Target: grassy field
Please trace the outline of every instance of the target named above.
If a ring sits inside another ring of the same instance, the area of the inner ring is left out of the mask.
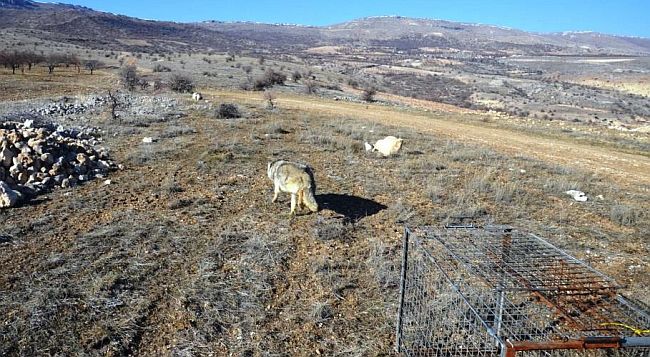
[[[58,189],[19,208],[0,211],[0,290],[0,355],[232,355],[255,356],[290,355],[389,355],[393,349],[402,225],[441,224],[458,215],[470,215],[477,223],[494,222],[533,231],[627,286],[625,293],[648,304],[650,211],[650,163],[647,155],[586,143],[575,144],[569,135],[550,137],[526,131],[483,125],[469,113],[339,101],[277,91],[276,109],[269,110],[260,93],[202,88],[208,103],[193,103],[186,94],[158,93],[178,100],[184,116],[148,120],[129,116],[120,123],[110,120],[107,112],[92,119],[106,134],[103,140],[113,159],[126,167],[111,174],[109,186],[97,180],[71,189]],[[282,157],[311,164],[314,169],[322,211],[289,219],[289,199],[285,193],[277,203],[271,204],[272,186],[265,173],[267,161]],[[34,98],[53,97],[83,91],[104,91],[114,80],[109,73],[74,77],[65,73],[37,81],[1,81],[12,90],[3,92],[1,101],[15,100],[23,87]],[[381,158],[363,152],[363,142],[377,140],[387,134],[405,138],[405,148],[397,157]],[[244,117],[237,119],[218,119],[214,112],[220,103],[236,103]],[[586,191],[591,199],[584,203],[575,202],[563,192],[570,189]],[[141,143],[145,135],[160,139],[152,144]]]

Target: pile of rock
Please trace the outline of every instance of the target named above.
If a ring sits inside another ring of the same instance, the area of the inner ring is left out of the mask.
[[[91,179],[104,177],[115,165],[109,158],[108,153],[104,148],[94,149],[98,142],[95,138],[96,130],[91,128],[67,130],[60,126],[56,127],[50,125],[35,127],[30,120],[24,123],[12,122],[0,122],[0,207],[12,207],[29,197],[45,192],[53,187],[58,186],[66,188]]]
[[[59,101],[55,103],[51,103],[41,108],[32,109],[31,113],[48,117],[57,116],[65,117],[82,114],[87,111],[105,105],[107,101],[106,97],[94,96],[82,101],[80,100],[73,100],[72,98],[64,97]]]

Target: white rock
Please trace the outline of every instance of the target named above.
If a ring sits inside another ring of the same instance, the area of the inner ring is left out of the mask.
[[[20,198],[20,194],[16,191],[12,190],[4,181],[0,181],[0,208],[7,208],[16,206],[18,203]]]
[[[380,153],[384,156],[388,156],[393,155],[398,153],[401,148],[403,143],[403,139],[392,136],[388,136],[380,140],[376,141],[374,145],[367,143],[364,145],[367,151],[370,145],[370,151],[376,151]]]
[[[584,192],[576,190],[568,190],[570,191],[566,191],[565,193],[573,197],[574,199],[575,200],[579,202],[585,202],[589,199],[588,198]]]
[[[143,143],[152,143],[156,141],[157,141],[157,140],[151,137],[144,137],[142,140]]]
[[[103,185],[109,185],[113,182],[109,179],[107,181],[106,179],[103,183]]]

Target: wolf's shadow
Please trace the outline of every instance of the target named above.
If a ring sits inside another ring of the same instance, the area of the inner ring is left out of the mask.
[[[387,208],[388,207],[384,205],[369,199],[345,194],[324,194],[315,196],[320,207],[324,209],[328,209],[344,216],[347,221],[354,223],[365,217],[371,216]]]

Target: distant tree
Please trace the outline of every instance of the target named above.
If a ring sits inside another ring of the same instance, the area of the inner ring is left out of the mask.
[[[24,60],[22,54],[16,51],[12,51],[14,52],[7,52],[3,54],[0,56],[0,60],[2,60],[3,64],[6,68],[11,68],[12,70],[12,74],[15,74],[16,69],[20,68],[20,67]]]
[[[376,89],[372,87],[367,87],[369,88],[364,89],[362,95],[361,94],[361,99],[367,102],[374,102],[374,96],[376,95],[377,91]]]
[[[94,70],[95,70],[104,66],[103,62],[102,62],[98,60],[88,60],[84,63],[84,67],[88,70],[89,70],[91,75],[93,74]]]
[[[127,65],[120,70],[119,77],[121,82],[125,89],[132,91],[139,85],[140,79],[135,65]]]
[[[67,68],[71,65],[73,66],[77,69],[77,73],[80,73],[81,67],[81,61],[77,55],[73,54],[69,54],[65,55],[65,62]]]
[[[298,71],[297,70],[292,73],[292,80],[295,82],[299,81],[302,77],[302,74]]]
[[[61,64],[66,62],[67,61],[66,57],[59,54],[50,54],[45,58],[45,62],[48,68],[48,74],[52,74],[55,68]]]

